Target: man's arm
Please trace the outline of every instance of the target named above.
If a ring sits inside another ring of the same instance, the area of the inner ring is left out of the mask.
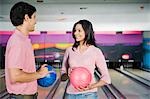
[[[8,70],[10,77],[10,79],[12,83],[21,82],[21,83],[26,82],[30,82],[36,80],[45,76],[49,73],[48,69],[44,66],[46,65],[44,65],[40,68],[41,69],[36,72],[30,73],[25,72],[22,70],[18,68],[9,68]]]

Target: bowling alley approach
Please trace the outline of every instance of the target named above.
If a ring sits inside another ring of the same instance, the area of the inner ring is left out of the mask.
[[[150,99],[150,0],[0,0],[0,99]]]

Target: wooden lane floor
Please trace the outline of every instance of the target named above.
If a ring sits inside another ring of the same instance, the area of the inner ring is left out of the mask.
[[[138,69],[126,68],[124,69],[134,74],[144,78],[150,81],[150,72],[148,72]]]
[[[127,99],[150,99],[150,90],[147,89],[139,84],[135,82],[131,79],[120,73],[112,69],[109,70],[113,85],[121,92],[122,92],[122,94],[126,96]]]
[[[0,69],[0,92],[4,90],[5,90],[6,87],[5,82],[5,78],[4,69]]]

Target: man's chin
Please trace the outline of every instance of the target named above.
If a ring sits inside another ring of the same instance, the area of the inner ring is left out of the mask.
[[[30,32],[34,32],[34,30],[30,30]]]

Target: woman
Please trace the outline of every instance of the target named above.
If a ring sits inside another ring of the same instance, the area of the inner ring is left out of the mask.
[[[98,99],[97,92],[98,87],[100,87],[104,85],[112,83],[111,82],[111,81],[108,71],[104,56],[99,48],[96,47],[94,33],[92,25],[88,20],[81,20],[74,24],[72,34],[75,41],[72,47],[67,48],[64,57],[62,67],[62,74],[67,73],[68,73],[68,77],[74,68],[82,66],[88,69],[92,75],[92,79],[90,84],[85,88],[81,86],[79,88],[75,88],[71,83],[68,84],[66,92],[66,99]],[[94,75],[94,71],[96,67],[100,70],[101,75],[101,79],[98,81],[97,82]]]

